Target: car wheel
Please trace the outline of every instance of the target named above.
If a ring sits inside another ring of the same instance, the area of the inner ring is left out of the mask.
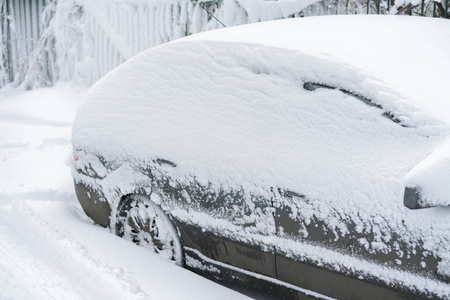
[[[179,265],[182,265],[183,257],[181,244],[176,230],[170,219],[161,208],[145,196],[139,195],[130,195],[123,201],[118,210],[118,215],[116,223],[116,234],[139,245],[149,249],[157,253],[161,256],[174,262]]]

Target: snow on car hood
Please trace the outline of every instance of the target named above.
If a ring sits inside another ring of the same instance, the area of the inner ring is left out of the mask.
[[[150,49],[131,59],[100,80],[88,93],[86,103],[79,108],[73,128],[73,143],[76,149],[100,155],[107,160],[141,165],[158,158],[169,160],[177,165],[176,170],[180,178],[193,174],[198,181],[236,188],[267,195],[267,188],[278,187],[298,192],[311,199],[311,215],[319,213],[330,224],[338,224],[341,217],[346,216],[363,229],[372,220],[382,220],[372,224],[410,238],[411,244],[420,239],[444,258],[440,272],[450,276],[447,238],[450,211],[444,208],[413,212],[403,207],[403,193],[406,175],[418,164],[437,149],[449,133],[449,105],[445,103],[444,71],[449,69],[450,40],[442,38],[450,35],[450,22],[441,20],[407,17],[338,16],[283,20],[226,29],[202,34]],[[305,82],[315,82],[339,87],[365,97],[382,106],[383,110],[370,106],[338,90],[319,89],[309,92],[302,87]],[[383,111],[394,115],[405,128],[381,116]]]

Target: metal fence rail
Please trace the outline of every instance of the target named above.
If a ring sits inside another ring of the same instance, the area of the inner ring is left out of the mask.
[[[449,18],[449,10],[450,0],[428,0],[410,1],[388,0],[323,0],[312,6],[318,8],[322,14],[383,14],[408,15],[443,18]]]

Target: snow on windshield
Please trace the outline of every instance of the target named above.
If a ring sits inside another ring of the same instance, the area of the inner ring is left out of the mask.
[[[312,56],[358,68],[367,86],[374,81],[387,86],[395,90],[397,96],[406,98],[410,105],[414,103],[420,111],[449,123],[450,104],[446,90],[448,83],[447,73],[450,65],[450,39],[443,38],[450,36],[450,26],[448,20],[401,16],[374,16],[350,15],[346,16],[330,16],[274,21],[224,29],[219,33],[211,31],[184,38],[177,41],[194,40],[204,40],[252,43],[298,51]],[[384,104],[387,109],[400,114],[406,113],[405,109],[412,109],[390,98],[384,99],[373,93],[365,95]],[[352,84],[338,78],[335,82],[343,86]],[[361,93],[369,92],[366,87],[358,87],[357,91]]]

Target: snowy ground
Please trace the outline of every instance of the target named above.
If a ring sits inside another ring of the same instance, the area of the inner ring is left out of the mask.
[[[67,86],[21,92],[6,89],[0,90],[0,300],[9,299],[210,299],[213,293],[215,299],[239,299],[243,296],[227,289],[163,260],[156,255],[111,234],[108,230],[95,225],[84,214],[75,197],[69,169],[64,162],[71,149],[71,127],[75,112],[85,91]]]

